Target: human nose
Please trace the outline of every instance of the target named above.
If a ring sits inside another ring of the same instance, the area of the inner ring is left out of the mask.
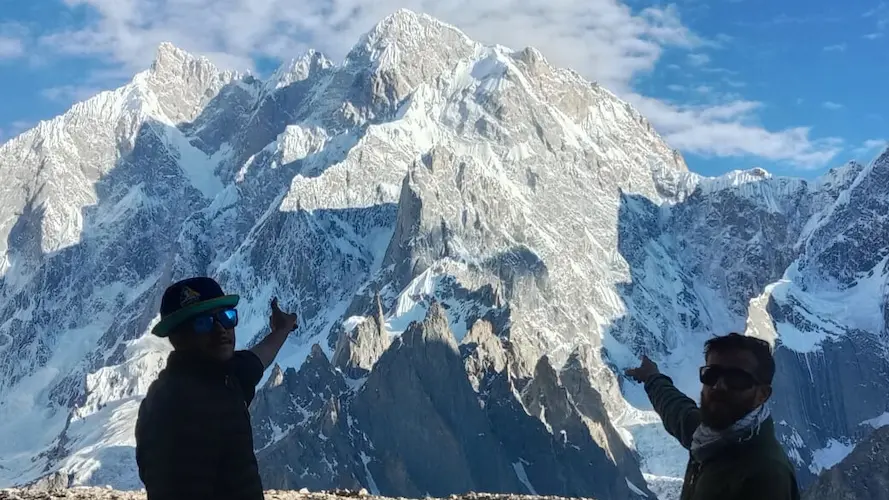
[[[214,318],[213,327],[213,331],[218,334],[222,334],[226,333],[226,329],[219,320],[218,318]]]

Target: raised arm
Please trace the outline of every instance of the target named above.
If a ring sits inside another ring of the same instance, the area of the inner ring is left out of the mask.
[[[670,378],[660,373],[656,365],[647,356],[643,356],[642,365],[638,368],[626,370],[626,374],[635,380],[643,383],[646,392],[655,410],[661,418],[666,430],[680,442],[686,449],[690,448],[693,435],[700,423],[700,410],[694,401],[676,388]]]
[[[693,434],[701,422],[700,410],[695,402],[676,388],[670,378],[662,374],[658,374],[649,378],[644,385],[646,392],[655,410],[661,418],[666,430],[678,440],[687,450],[691,446]]]
[[[270,318],[270,332],[265,338],[250,349],[261,361],[264,369],[269,367],[273,362],[289,334],[296,328],[297,318],[295,314],[282,312],[275,297],[271,303],[272,312]]]

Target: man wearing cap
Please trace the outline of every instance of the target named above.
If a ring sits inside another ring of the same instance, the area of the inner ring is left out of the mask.
[[[211,278],[199,277],[176,282],[165,290],[161,304],[161,320],[152,330],[153,335],[168,338],[174,348],[165,367],[151,385],[140,407],[136,425],[136,457],[140,477],[145,485],[149,500],[186,499],[263,499],[263,490],[253,449],[252,431],[248,409],[264,371],[273,361],[288,335],[296,326],[296,315],[280,311],[276,298],[271,302],[270,333],[250,350],[235,351],[235,328],[238,323],[237,305],[240,296],[224,294],[219,284]]]

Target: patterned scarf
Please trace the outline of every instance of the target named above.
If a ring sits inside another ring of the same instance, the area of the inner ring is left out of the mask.
[[[717,455],[728,446],[750,440],[759,433],[762,423],[771,416],[767,405],[761,405],[736,422],[729,428],[721,431],[715,430],[702,424],[694,432],[691,447],[691,455],[699,462],[703,462]]]

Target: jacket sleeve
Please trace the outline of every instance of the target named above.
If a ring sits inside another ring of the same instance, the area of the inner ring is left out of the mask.
[[[758,467],[756,473],[748,476],[742,482],[739,493],[735,498],[740,499],[775,500],[799,500],[800,496],[797,483],[792,471],[788,468],[779,464],[762,464],[762,467]]]
[[[161,390],[147,396],[140,407],[136,430],[137,446],[136,452],[140,478],[144,483],[149,500],[211,500],[214,496],[214,487],[217,482],[216,472],[219,453],[219,444],[211,421],[204,421],[200,412],[200,406],[177,396],[178,390],[167,391]]]
[[[700,410],[695,402],[676,388],[670,378],[662,374],[658,374],[649,378],[644,385],[645,390],[655,410],[661,418],[666,430],[680,442],[686,449],[690,448],[693,434],[701,422]]]

